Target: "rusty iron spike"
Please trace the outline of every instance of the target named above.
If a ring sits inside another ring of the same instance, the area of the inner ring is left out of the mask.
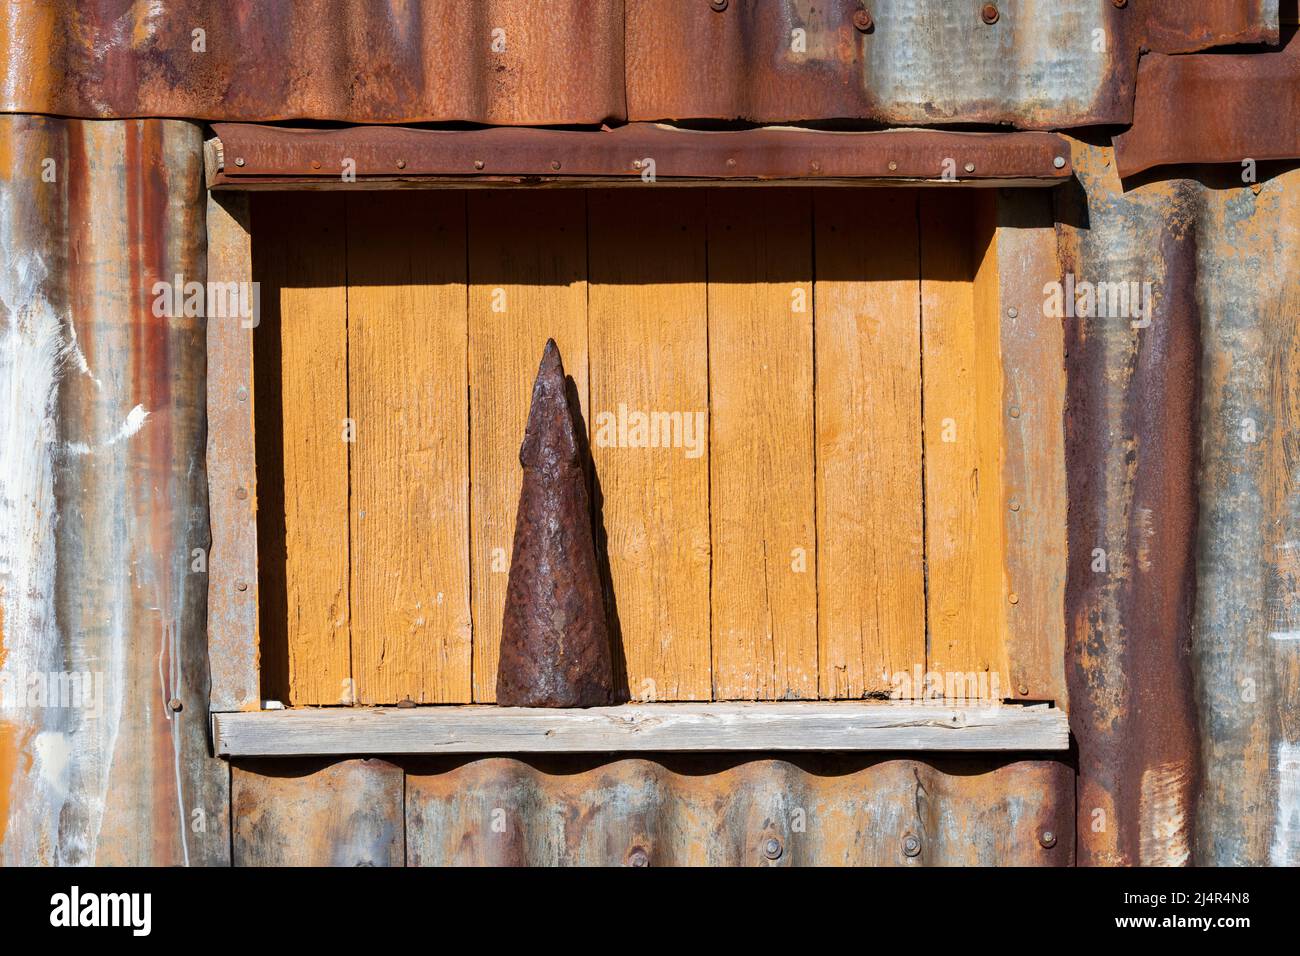
[[[523,475],[504,613],[497,684],[497,703],[504,706],[579,707],[606,705],[612,703],[613,679],[610,643],[592,530],[592,518],[581,444],[576,431],[561,356],[553,339],[547,341],[533,389],[530,412],[520,453]]]

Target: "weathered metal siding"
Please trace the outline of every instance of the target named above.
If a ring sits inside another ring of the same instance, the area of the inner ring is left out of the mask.
[[[1197,613],[1193,642],[1196,683],[1195,709],[1202,742],[1194,860],[1203,865],[1300,865],[1300,265],[1300,170],[1293,170],[1252,188],[1195,188],[1199,199],[1196,295],[1202,307],[1202,367],[1200,512]]]
[[[228,859],[227,770],[208,756],[206,733],[205,575],[191,572],[191,550],[208,546],[203,447],[203,321],[153,317],[151,284],[178,274],[201,282],[204,276],[201,132],[195,124],[176,121],[90,122],[7,116],[0,118],[0,231],[4,264],[0,282],[0,524],[0,675],[7,683],[0,723],[0,859],[7,863],[221,863]],[[91,674],[96,692],[89,701],[37,699],[30,689],[67,674]]]
[[[999,0],[995,22],[986,23],[977,0],[736,0],[549,0],[542,5],[499,0],[413,0],[380,4],[345,0],[152,0],[10,0],[0,23],[0,110],[90,117],[166,116],[249,121],[308,119],[372,123],[465,121],[508,125],[595,124],[613,120],[736,119],[765,123],[852,119],[899,125],[994,123],[1041,129],[1130,121],[1139,48],[1178,54],[1225,44],[1277,42],[1279,0],[1136,0],[1121,7],[1105,0]],[[870,27],[859,15],[870,9]]]
[[[1088,281],[1151,281],[1155,308],[1150,328],[1136,328],[1125,318],[1067,319],[1071,567],[1068,599],[1072,724],[1079,748],[1079,860],[1086,864],[1266,863],[1294,859],[1300,828],[1296,821],[1300,766],[1295,758],[1300,706],[1297,690],[1296,523],[1294,369],[1297,284],[1294,269],[1300,196],[1300,170],[1249,187],[1235,168],[1121,189],[1111,149],[1078,144],[1073,157],[1081,191],[1064,195],[1058,209],[1063,271]],[[1096,549],[1106,550],[1106,568],[1098,570]]]
[[[0,107],[7,111],[94,117],[159,116],[258,121],[298,118],[367,122],[460,121],[500,124],[596,124],[623,116],[623,0],[548,0],[542,5],[511,0],[413,0],[387,3],[328,0],[25,0],[7,3],[7,17],[0,17],[0,60],[6,72],[0,90]],[[194,30],[202,30],[203,52],[196,51]]]
[[[314,119],[592,125],[616,119],[974,123],[1062,129],[1137,119],[1113,150],[1087,135],[1073,146],[1077,187],[1064,186],[1057,205],[1060,270],[1090,281],[1152,281],[1157,302],[1152,326],[1135,330],[1126,319],[1065,320],[1070,557],[1067,668],[1079,764],[908,759],[527,761],[501,758],[397,766],[380,760],[236,765],[233,815],[227,803],[230,770],[206,752],[205,576],[190,571],[192,549],[207,547],[202,320],[153,318],[148,309],[152,281],[177,275],[204,280],[200,127],[169,120],[91,122],[0,116],[0,677],[102,671],[103,709],[37,706],[8,697],[0,716],[0,861],[51,863],[214,863],[237,862],[769,862],[769,839],[779,841],[778,862],[1070,862],[1076,850],[1079,863],[1300,863],[1300,401],[1296,397],[1300,169],[1244,185],[1241,159],[1296,158],[1295,42],[1286,52],[1143,58],[1278,38],[1278,0],[1197,3],[1003,0],[996,24],[982,23],[978,3],[877,1],[870,26],[853,22],[860,3],[635,3],[462,4],[444,0],[407,3],[35,0],[8,3],[0,17],[0,110],[91,116],[169,115],[227,120]],[[1232,164],[1127,183],[1116,173],[1205,159]],[[793,830],[792,807],[808,810],[805,831]],[[793,30],[806,30],[806,52],[794,54]],[[193,52],[193,29],[205,30],[206,52]]]
[[[233,768],[234,858],[237,865],[833,865],[999,865],[1064,866],[1073,863],[1073,768],[1066,760],[946,757],[927,760],[838,755],[759,759],[719,754],[617,759],[586,757],[432,759],[400,767],[384,760],[306,761],[242,761]]]

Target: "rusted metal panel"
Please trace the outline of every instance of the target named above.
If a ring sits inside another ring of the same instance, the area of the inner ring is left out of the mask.
[[[1154,181],[1123,191],[1110,149],[1076,144],[1074,163],[1082,190],[1059,205],[1062,269],[1083,282],[1151,282],[1153,306],[1148,319],[1122,316],[1067,319],[1071,566],[1067,599],[1072,727],[1079,750],[1079,861],[1099,864],[1284,863],[1297,859],[1300,768],[1297,751],[1300,674],[1295,594],[1297,521],[1295,368],[1297,296],[1293,264],[1300,232],[1300,172],[1293,170],[1256,185],[1242,184],[1239,169],[1199,170],[1197,178]]]
[[[1131,314],[1064,318],[1068,360],[1066,418],[1070,555],[1066,600],[1071,720],[1079,751],[1079,860],[1086,864],[1179,864],[1190,860],[1199,754],[1192,690],[1191,621],[1195,590],[1196,487],[1201,307],[1196,295],[1197,191],[1193,182],[1160,183],[1129,194],[1122,193],[1110,149],[1076,143],[1074,166],[1083,191],[1065,195],[1059,206],[1062,282],[1151,283],[1153,308],[1149,323]]]
[[[256,467],[252,365],[252,339],[258,319],[258,297],[252,278],[249,197],[239,194],[207,195],[207,274],[210,287],[223,289],[221,314],[209,314],[206,333],[207,378],[206,391],[207,435],[206,459],[211,533],[208,578],[207,633],[211,671],[210,710],[215,711],[255,710],[260,708]]]
[[[1007,124],[1034,130],[1131,121],[1135,68],[1140,47],[1181,52],[1226,43],[1275,42],[1278,35],[1277,0],[1225,1],[1191,5],[1172,0],[1121,5],[1097,0],[999,0],[994,17],[982,17],[984,3],[947,0],[787,1],[759,3],[681,4],[674,0],[642,0],[627,7],[627,98],[632,121],[706,118],[767,123],[851,119],[920,126],[953,123]],[[865,29],[860,9],[869,9],[870,26]]]
[[[235,866],[402,866],[405,860],[404,777],[402,769],[380,759],[354,759],[333,763],[317,761],[263,761],[232,766],[231,794],[233,861]]]
[[[998,0],[991,18],[975,0],[780,0],[711,3],[699,0],[548,0],[544,8],[503,0],[421,0],[384,4],[339,0],[152,0],[11,0],[0,24],[1,110],[87,117],[167,116],[246,121],[305,119],[361,123],[464,122],[510,125],[592,125],[620,120],[713,119],[767,122],[848,119],[896,124],[995,123],[1039,129],[1130,121],[1138,50],[1181,53],[1227,44],[1277,42],[1279,0],[1157,0],[1119,4],[1097,0]]]
[[[1025,759],[1008,761],[879,759],[829,755],[784,759],[743,759],[723,755],[708,757],[631,758],[613,761],[576,757],[521,760],[505,757],[463,761],[440,759],[408,767],[406,810],[407,854],[410,865],[1070,865],[1073,860],[1073,770],[1066,761]]]
[[[225,863],[228,857],[228,770],[208,754],[206,711],[209,684],[204,629],[208,527],[203,448],[203,319],[154,313],[155,284],[204,280],[201,128],[183,121],[90,122],[7,116],[0,119],[0,394],[0,602],[3,620],[0,669],[6,695],[0,710],[0,859],[7,863],[187,864]],[[88,697],[61,696],[78,677]]]
[[[7,3],[7,15],[0,18],[0,61],[5,68],[0,104],[4,111],[91,117],[167,116],[253,121],[301,118],[361,122],[463,121],[496,124],[595,124],[623,117],[623,0],[549,0],[543,8],[506,0],[421,0],[387,4],[341,0],[152,0],[23,0]]]
[[[617,177],[636,184],[673,179],[761,180],[776,179],[830,180],[870,178],[884,180],[944,180],[1052,185],[1070,179],[1069,152],[1065,138],[1049,133],[961,133],[911,130],[847,133],[768,129],[720,132],[689,131],[651,124],[636,124],[609,131],[591,132],[499,128],[458,132],[391,128],[357,127],[339,130],[306,130],[239,124],[214,124],[219,141],[217,173],[209,182],[215,187],[273,183],[288,178],[356,188],[343,174],[352,171],[357,181],[378,177],[391,181],[450,176],[454,184],[507,178],[556,181]]]
[[[1114,142],[1120,175],[1128,176],[1162,164],[1228,163],[1239,166],[1245,161],[1300,158],[1300,35],[1294,35],[1283,51],[1275,53],[1184,56],[1149,55],[1142,58],[1132,127],[1116,136]]]
[[[1202,317],[1202,458],[1196,628],[1193,637],[1197,715],[1202,753],[1194,860],[1200,865],[1300,865],[1300,400],[1300,284],[1295,277],[1300,240],[1300,169],[1250,187],[1200,189],[1197,285]]]

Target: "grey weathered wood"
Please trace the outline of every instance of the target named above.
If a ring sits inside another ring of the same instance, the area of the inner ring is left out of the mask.
[[[213,714],[215,747],[220,756],[655,751],[922,751],[1054,751],[1068,749],[1068,722],[1063,710],[1046,706],[960,706],[922,703],[784,702],[780,703],[669,703],[585,709],[508,708],[483,705],[400,708],[337,708]]]

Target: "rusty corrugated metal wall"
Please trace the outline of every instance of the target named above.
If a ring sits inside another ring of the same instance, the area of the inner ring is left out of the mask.
[[[1290,161],[1243,183],[1242,160],[1296,159],[1297,48],[1268,49],[1288,36],[1276,0],[1201,3],[1002,0],[991,24],[975,2],[877,0],[866,24],[856,3],[556,2],[410,3],[34,0],[0,10],[0,110],[15,114],[0,119],[0,677],[84,671],[102,680],[102,709],[6,704],[0,715],[0,860],[42,863],[228,863],[232,840],[236,862],[642,862],[771,862],[769,838],[785,862],[1037,862],[1068,804],[1082,864],[1300,863],[1300,405],[1296,398],[1300,173]],[[207,548],[202,320],[153,318],[147,293],[156,277],[205,278],[200,124],[133,116],[256,121],[279,119],[589,125],[641,120],[819,122],[835,126],[991,124],[1073,131],[1076,183],[1057,189],[1060,270],[1083,279],[1152,282],[1157,310],[1150,328],[1112,319],[1067,319],[1070,581],[1066,623],[1077,768],[1055,761],[947,763],[922,760],[533,762],[499,759],[399,767],[377,760],[291,767],[248,761],[232,770],[207,755],[204,575],[192,571],[194,548]],[[518,825],[513,842],[476,843],[476,819],[499,808]],[[810,838],[788,830],[794,805],[841,821]],[[1212,77],[1215,109],[1192,115],[1194,83]],[[1077,843],[1057,832],[1049,862],[1071,862]],[[1118,177],[1167,162],[1231,164],[1148,171],[1123,183]],[[318,819],[311,841],[284,838],[300,819]],[[1241,43],[1230,55],[1193,52]]]

